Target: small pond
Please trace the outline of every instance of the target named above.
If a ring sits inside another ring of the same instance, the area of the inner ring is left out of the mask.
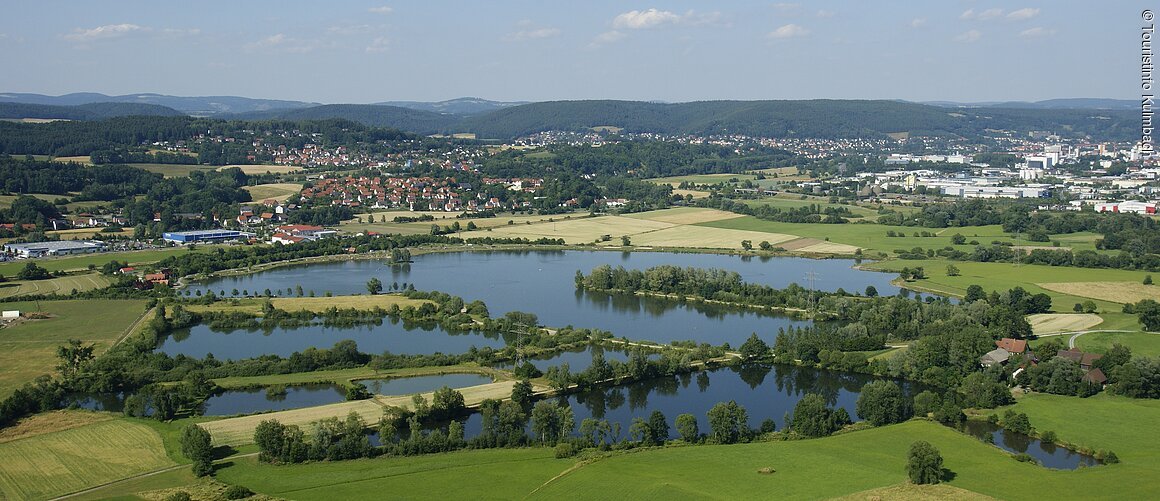
[[[1100,464],[1094,457],[1085,455],[1057,445],[1053,443],[1048,443],[1021,433],[1007,430],[996,424],[980,420],[967,420],[959,429],[965,433],[986,440],[989,436],[991,443],[1004,450],[1014,453],[1024,453],[1033,457],[1043,466],[1056,469],[1075,469],[1081,466],[1094,466]]]

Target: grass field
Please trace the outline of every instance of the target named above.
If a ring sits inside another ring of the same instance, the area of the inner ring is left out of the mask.
[[[102,231],[106,228],[97,227],[92,228],[80,228],[52,231],[47,231],[46,234],[63,240],[86,239],[95,239],[99,240],[110,235],[130,237],[134,234],[133,228],[125,228],[115,232],[110,232]]]
[[[814,440],[744,444],[728,446],[672,447],[621,454],[587,463],[552,459],[550,449],[471,451],[403,459],[396,458],[278,467],[260,465],[248,458],[218,472],[220,480],[244,485],[259,492],[290,499],[364,499],[389,491],[393,497],[412,499],[486,498],[509,499],[760,499],[824,499],[899,486],[905,482],[906,451],[913,440],[928,440],[940,450],[946,467],[954,476],[947,485],[966,499],[979,499],[957,489],[1002,499],[1073,498],[1077,496],[1128,499],[1150,498],[1157,485],[1152,474],[1158,467],[1139,454],[1120,454],[1125,464],[1069,471],[1051,470],[1011,459],[1006,452],[927,420],[910,422]],[[757,472],[768,467],[775,471],[769,475]],[[1065,439],[1065,427],[1057,428]]]
[[[17,388],[43,374],[53,373],[57,364],[56,349],[72,338],[96,344],[95,354],[101,353],[123,334],[144,313],[145,300],[68,300],[64,301],[23,302],[6,303],[3,309],[12,309],[24,312],[39,310],[51,314],[53,318],[38,320],[26,320],[16,325],[0,329],[0,398],[6,397]]]
[[[306,500],[361,499],[521,499],[542,483],[570,467],[573,461],[554,459],[550,448],[503,450],[477,450],[404,458],[394,458],[272,467],[258,464],[253,457],[235,461],[233,466],[220,470],[217,477],[222,481],[246,486],[256,491],[285,499]],[[621,499],[615,492],[591,491],[593,497],[610,497]]]
[[[89,273],[80,275],[68,276],[36,281],[15,281],[0,283],[0,298],[34,294],[69,294],[74,290],[81,292],[106,287],[112,282],[109,278],[97,273]]]
[[[1030,324],[1035,335],[1040,335],[1052,333],[1076,331],[1090,329],[1103,322],[1103,319],[1097,315],[1091,314],[1036,314],[1034,315],[1029,315],[1027,319]]]
[[[282,202],[297,194],[301,191],[303,185],[300,183],[277,183],[242,187],[250,194],[253,201],[258,202],[269,199],[273,199]]]
[[[800,195],[792,194],[779,194],[775,196],[752,200],[744,200],[744,203],[752,207],[763,206],[770,206],[785,209],[794,209],[815,205],[823,208],[841,208],[849,210],[855,214],[861,215],[865,220],[874,221],[878,218],[877,209],[858,205],[830,203],[828,198],[818,197],[809,197],[802,199]]]
[[[1147,356],[1156,357],[1160,356],[1160,334],[1144,332],[1132,332],[1128,333],[1114,332],[1095,332],[1082,335],[1076,339],[1076,345],[1083,351],[1098,353],[1104,353],[1116,343],[1130,348],[1134,356]]]
[[[1116,303],[1134,303],[1144,299],[1160,300],[1160,287],[1152,285],[1145,285],[1140,281],[1133,282],[1123,281],[1094,281],[1092,282],[1065,282],[1039,283],[1041,287],[1056,292]]]
[[[150,471],[174,464],[164,451],[160,436],[151,427],[121,419],[115,419],[91,424],[53,433],[44,434],[0,444],[0,494],[7,499],[43,499],[72,492],[103,483]]]

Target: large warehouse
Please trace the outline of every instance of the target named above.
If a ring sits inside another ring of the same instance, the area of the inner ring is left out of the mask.
[[[234,240],[251,237],[254,234],[233,230],[193,230],[195,231],[165,232],[162,238],[167,241],[178,243],[211,242],[218,242]]]
[[[53,241],[13,244],[7,244],[3,247],[6,252],[25,258],[33,258],[47,256],[94,253],[105,250],[105,244],[99,241],[87,240],[77,240],[73,241]]]

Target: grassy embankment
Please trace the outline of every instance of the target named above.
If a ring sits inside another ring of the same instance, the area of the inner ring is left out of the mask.
[[[0,393],[0,398],[6,397],[17,388],[43,374],[53,374],[57,363],[56,348],[67,343],[68,339],[78,339],[87,344],[92,343],[96,345],[94,352],[98,355],[106,350],[130,328],[144,313],[145,300],[67,300],[62,301],[22,302],[4,303],[3,308],[26,312],[41,312],[51,315],[46,319],[25,319],[0,331]]]

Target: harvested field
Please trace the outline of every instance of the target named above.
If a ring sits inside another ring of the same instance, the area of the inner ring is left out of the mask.
[[[269,199],[273,199],[280,202],[284,202],[291,197],[298,194],[302,189],[302,184],[296,183],[276,183],[274,184],[266,184],[251,186],[247,186],[243,188],[250,193],[252,200],[259,202]]]
[[[303,170],[301,166],[278,165],[228,165],[216,168],[222,170],[230,168],[237,168],[247,175],[264,174],[268,173],[279,174],[295,173]]]
[[[831,501],[966,501],[981,501],[997,499],[992,497],[945,484],[917,485],[908,482],[887,487],[864,491],[832,499]]]
[[[603,235],[610,235],[613,239],[612,243],[619,245],[619,236],[626,235],[634,237],[641,233],[660,230],[677,226],[673,224],[618,216],[606,216],[602,217],[565,220],[548,223],[502,226],[493,229],[487,236],[537,239],[542,237],[555,238],[562,238],[569,244],[593,243]]]
[[[685,225],[743,217],[743,215],[714,209],[692,208],[673,208],[669,209],[632,214],[625,216],[631,218]]]
[[[15,425],[0,429],[0,444],[45,434],[67,430],[114,419],[113,414],[84,411],[59,410],[33,415],[19,420]]]
[[[114,419],[53,433],[44,434],[0,444],[0,497],[8,499],[45,499],[175,464],[166,455],[160,436],[148,426],[121,419]]]
[[[1118,303],[1134,303],[1144,299],[1160,300],[1160,286],[1147,285],[1137,282],[1062,282],[1058,283],[1037,283],[1037,285],[1045,289],[1066,294]]]
[[[823,241],[815,244],[799,248],[799,252],[826,254],[854,254],[858,249],[858,247],[844,244]]]
[[[1104,321],[1100,316],[1093,314],[1080,314],[1038,314],[1030,315],[1026,318],[1030,324],[1035,335],[1040,335],[1052,333],[1088,330]]]
[[[106,287],[111,283],[110,279],[99,274],[85,274],[81,275],[61,277],[44,280],[12,282],[0,284],[0,298],[31,294],[50,294],[54,293],[69,294],[74,288],[78,291],[86,291]]]
[[[346,402],[306,408],[231,418],[198,424],[212,434],[214,444],[245,445],[253,442],[253,433],[259,423],[265,420],[274,419],[284,424],[292,424],[305,427],[311,423],[329,417],[345,418],[352,411],[356,413],[367,423],[377,423],[383,414],[383,410],[388,407],[410,408],[412,396],[376,396],[369,400]],[[514,381],[502,381],[459,389],[468,407],[476,406],[485,399],[502,399],[510,397]],[[433,391],[422,395],[430,402],[433,396]]]
[[[794,239],[794,235],[788,235],[742,230],[737,230],[698,226],[680,226],[631,236],[632,242],[635,245],[675,247],[721,248],[730,249],[742,249],[741,241],[750,240],[755,247],[762,241],[768,241],[772,244]]]

